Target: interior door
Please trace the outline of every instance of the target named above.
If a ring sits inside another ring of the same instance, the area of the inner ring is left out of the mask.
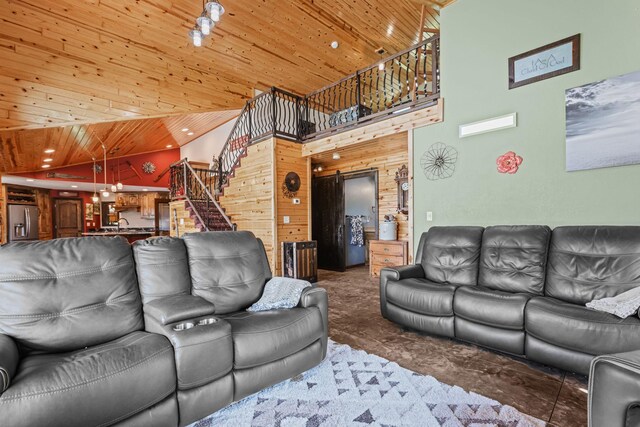
[[[55,232],[56,238],[80,237],[82,233],[83,210],[82,200],[58,199],[55,203]]]
[[[317,241],[318,268],[339,271],[345,271],[346,267],[345,246],[345,225],[344,178],[338,174],[333,176],[314,178],[312,182],[312,239]]]

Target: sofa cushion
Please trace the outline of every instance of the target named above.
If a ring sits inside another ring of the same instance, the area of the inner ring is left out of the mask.
[[[135,332],[108,343],[68,353],[26,356],[22,361],[19,371],[10,388],[0,396],[0,411],[3,420],[10,420],[12,426],[57,425],[61,426],[98,425],[108,425],[152,406],[175,392],[176,382],[173,351],[168,340],[162,336],[143,332]]]
[[[506,329],[520,330],[524,330],[524,319],[525,307],[532,295],[511,293],[479,287],[460,287],[456,292],[454,300],[454,311],[455,315],[471,321],[489,326]]]
[[[133,250],[135,259],[140,291],[144,304],[159,298],[178,295],[189,295],[191,291],[191,281],[186,247],[182,239],[169,237],[159,237],[161,238],[147,239],[138,241],[133,244]]]
[[[320,310],[316,307],[255,312],[240,312],[224,317],[231,325],[234,348],[234,369],[245,369],[269,363],[289,356],[302,350],[321,338],[324,330]]]
[[[143,328],[142,309],[131,247],[123,237],[84,237],[25,243],[11,243],[0,248],[0,331],[14,338],[22,348],[52,352],[70,351],[110,341]]]
[[[543,295],[547,260],[547,254],[552,230],[546,226],[494,226],[486,228],[483,234],[478,284],[493,289],[511,292],[524,292],[534,294]]]
[[[192,294],[199,296],[213,303],[217,314],[226,314],[245,309],[259,299],[263,291],[264,284],[271,278],[271,274],[264,246],[251,232],[245,231],[238,232],[207,232],[186,234],[183,238],[188,251],[190,270],[192,281]]]
[[[640,226],[617,226],[575,226],[573,227],[560,227],[553,230],[547,269],[547,279],[545,287],[545,295],[582,306],[592,300],[615,296],[640,285]]]
[[[444,284],[434,283],[424,279],[404,279],[399,281],[389,280],[387,284],[386,295],[388,302],[399,307],[416,313],[433,316],[454,316],[453,305],[454,296],[457,286]]]
[[[535,297],[530,300],[525,309],[525,328],[527,333],[538,339],[563,348],[593,355],[605,354],[640,349],[640,319],[636,316],[625,319],[621,319],[611,314],[600,312],[584,307],[545,297]]]
[[[483,231],[483,227],[431,227],[428,232],[423,233],[416,258],[423,267],[425,272],[425,277],[432,282],[459,285],[477,285],[478,265]]]

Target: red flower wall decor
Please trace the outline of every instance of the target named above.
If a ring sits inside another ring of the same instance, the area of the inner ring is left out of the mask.
[[[502,173],[515,174],[523,161],[522,157],[517,155],[512,151],[510,151],[499,157],[496,161],[498,173]]]

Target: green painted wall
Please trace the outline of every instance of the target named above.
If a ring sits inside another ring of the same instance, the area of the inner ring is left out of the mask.
[[[565,172],[565,126],[564,93],[565,89],[640,69],[640,2],[636,0],[614,0],[606,2],[590,0],[459,0],[442,11],[441,33],[442,93],[445,103],[444,123],[414,130],[414,220],[416,246],[421,233],[434,225],[546,224],[553,226],[565,224],[640,224],[640,165],[575,172]],[[582,34],[581,70],[508,91],[507,58],[572,35]],[[447,180],[428,181],[421,169],[420,158],[430,145],[440,141],[457,149],[459,156],[455,174]],[[458,138],[458,125],[512,113],[518,112],[518,127],[462,139]],[[520,170],[516,175],[499,174],[496,169],[495,158],[511,150],[525,158]],[[433,211],[433,222],[426,222],[426,211]]]

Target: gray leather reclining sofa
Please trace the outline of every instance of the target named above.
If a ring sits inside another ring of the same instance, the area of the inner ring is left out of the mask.
[[[259,298],[271,274],[262,242],[248,232],[216,232],[187,235],[182,239],[160,238],[138,242],[132,247],[122,238],[91,237],[31,243],[14,243],[0,247],[0,425],[5,426],[104,426],[117,424],[127,426],[166,426],[187,425],[255,392],[312,368],[325,358],[327,347],[327,295],[321,288],[305,288],[298,308],[255,313],[244,310]]]
[[[381,312],[384,317],[409,328],[437,335],[455,338],[571,371],[587,375],[593,356],[640,349],[640,320],[637,315],[624,319],[585,307],[586,303],[594,299],[614,296],[640,285],[640,227],[586,226],[559,227],[553,230],[546,226],[496,226],[492,227],[433,227],[422,235],[417,252],[415,265],[382,269],[380,283]]]

